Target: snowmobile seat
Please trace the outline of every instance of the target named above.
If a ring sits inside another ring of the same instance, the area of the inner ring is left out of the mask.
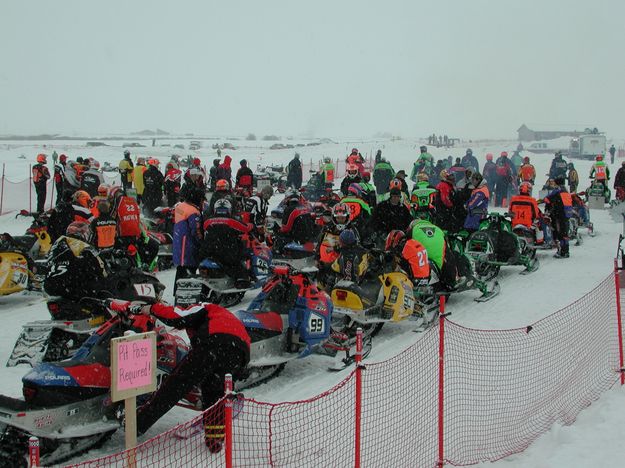
[[[353,282],[342,280],[336,283],[335,288],[347,290],[358,296],[361,300],[364,308],[367,309],[377,304],[381,287],[381,283],[378,278],[366,280],[361,284],[357,284]]]

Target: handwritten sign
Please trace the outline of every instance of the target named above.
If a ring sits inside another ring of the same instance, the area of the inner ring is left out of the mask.
[[[156,387],[156,337],[154,332],[150,332],[116,338],[111,340],[111,393],[113,401],[118,401],[146,393],[155,391]]]

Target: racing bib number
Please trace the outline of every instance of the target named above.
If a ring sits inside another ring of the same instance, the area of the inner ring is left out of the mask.
[[[15,271],[12,278],[13,282],[18,286],[22,288],[26,288],[28,284],[28,274],[22,270],[23,271]]]
[[[136,293],[140,296],[144,297],[155,298],[156,297],[156,293],[155,289],[153,285],[149,283],[144,283],[140,284],[135,284],[134,286]]]

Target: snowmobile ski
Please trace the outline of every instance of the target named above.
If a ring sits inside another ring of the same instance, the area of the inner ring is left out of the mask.
[[[331,356],[334,349],[334,362],[327,369],[334,372],[343,370],[352,365],[356,359],[356,347],[355,338],[347,339],[341,343],[340,340],[336,340],[336,335],[332,340],[327,343],[324,347],[326,351]],[[370,353],[372,349],[372,340],[371,336],[363,336],[363,350],[362,359],[365,359]]]
[[[536,271],[540,268],[540,263],[538,258],[534,257],[527,267],[525,267],[527,268],[519,273],[522,275],[526,275],[532,273]]]
[[[473,299],[477,302],[484,302],[488,301],[499,294],[501,289],[497,279],[492,282],[484,283],[483,288],[480,288],[482,294],[480,297]]]

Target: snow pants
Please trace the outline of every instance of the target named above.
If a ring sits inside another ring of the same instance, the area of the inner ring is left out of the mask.
[[[565,217],[562,218],[558,217],[556,218],[552,218],[552,228],[553,240],[558,243],[559,249],[560,254],[569,254],[569,219]]]

